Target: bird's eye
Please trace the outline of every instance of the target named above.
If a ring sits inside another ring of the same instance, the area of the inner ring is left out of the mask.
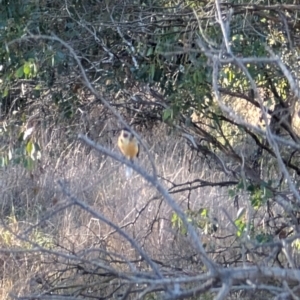
[[[126,138],[129,136],[127,132],[126,134],[124,131],[123,136]]]

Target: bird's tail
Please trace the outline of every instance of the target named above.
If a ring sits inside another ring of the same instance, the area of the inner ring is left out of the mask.
[[[125,173],[127,178],[130,178],[131,177],[133,173],[133,169],[131,167],[127,166],[126,165]]]

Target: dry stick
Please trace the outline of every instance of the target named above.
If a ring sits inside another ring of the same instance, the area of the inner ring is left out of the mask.
[[[229,293],[230,289],[227,283],[227,279],[228,280],[231,278],[222,276],[221,278],[222,282],[222,287],[218,294],[216,298],[219,299],[224,299],[220,297],[222,297],[226,298],[227,294]],[[218,63],[217,65],[218,59],[214,60],[213,75],[213,85],[216,95],[217,99],[220,99],[217,97],[219,97],[217,85],[218,71]]]
[[[70,198],[73,203],[80,207],[84,210],[90,213],[91,215],[107,224],[111,227],[113,228],[122,236],[135,248],[154,271],[159,278],[163,278],[163,276],[157,266],[149,257],[133,238],[132,238],[123,230],[119,228],[119,226],[114,223],[102,215],[103,214],[98,213],[92,209],[89,205],[81,201],[76,197],[74,196],[69,192],[61,181],[59,181],[59,185],[60,185],[64,194]]]
[[[247,69],[241,61],[233,55],[229,46],[229,55],[233,58],[235,63],[239,66],[249,80],[251,86],[253,90],[257,95],[261,109],[262,113],[266,126],[266,131],[264,134],[270,144],[273,148],[277,159],[278,164],[286,179],[291,190],[296,198],[298,205],[300,202],[300,197],[299,193],[294,184],[288,172],[280,154],[278,146],[276,142],[276,136],[272,134],[272,133],[268,124],[267,114],[266,110],[263,105],[263,102],[260,96],[257,92],[257,88],[256,84]],[[214,56],[213,84],[217,100],[221,108],[232,116],[232,110],[225,105],[221,100],[220,94],[218,88],[217,80],[218,76],[218,66],[220,62],[219,58],[216,56]],[[271,54],[274,60],[282,70],[285,76],[288,80],[292,91],[293,91],[296,97],[298,97],[300,93],[298,88],[290,73],[280,59],[275,56],[271,49],[267,48],[267,49]],[[229,45],[228,36],[228,32],[223,31],[225,27],[222,19],[219,19],[220,25],[222,29],[224,41],[225,40],[225,45]],[[216,0],[217,10],[220,15],[219,9],[218,0]]]
[[[292,180],[281,157],[277,142],[276,142],[274,138],[276,136],[271,132],[270,127],[268,124],[267,113],[265,108],[262,103],[263,103],[261,98],[259,94],[257,94],[258,99],[261,107],[261,109],[266,126],[266,137],[268,141],[273,148],[279,166],[282,172],[283,172],[291,190],[295,196],[299,204],[300,202],[300,195],[292,181]],[[257,91],[257,87],[256,84],[252,78],[250,74],[244,65],[244,64],[240,63],[239,59],[236,58],[236,62],[238,65],[243,71],[249,80],[252,88],[255,91]],[[290,81],[289,79],[292,90],[295,89],[295,85],[293,81]],[[286,78],[290,77],[290,75],[285,67],[285,74]],[[278,66],[283,65],[279,58],[277,60]],[[284,68],[283,71],[284,73]]]
[[[260,267],[241,267],[236,268],[230,268],[219,270],[219,274],[221,277],[230,278],[233,280],[257,279],[261,277],[275,278],[276,280],[300,281],[300,271],[294,269],[288,270],[275,267],[274,268]],[[111,268],[98,262],[92,262],[96,265],[120,277],[137,283],[157,285],[164,285],[178,283],[198,282],[207,280],[214,277],[213,274],[203,274],[190,277],[168,278],[155,278],[143,277],[138,273],[135,275],[126,274],[117,272]],[[77,256],[60,253],[52,250],[44,249],[37,244],[27,240],[20,236],[13,234],[17,237],[32,244],[36,248],[33,250],[24,250],[0,249],[0,253],[23,253],[43,251],[50,254],[54,254],[69,259],[77,261],[79,259],[83,262],[91,262]],[[220,291],[222,295],[226,289],[226,283]],[[189,291],[184,291],[181,293],[189,293]],[[200,291],[195,288],[194,292]]]
[[[261,107],[261,109],[266,126],[266,137],[269,143],[273,148],[275,155],[277,159],[277,162],[281,170],[284,174],[287,181],[291,190],[299,203],[300,203],[300,195],[292,181],[292,180],[281,157],[277,142],[275,141],[274,136],[270,129],[270,127],[268,124],[267,113],[265,108],[262,103],[264,103],[263,102],[259,94],[257,94],[258,99]],[[236,59],[236,61],[239,66],[244,72],[249,80],[252,88],[255,91],[257,91],[257,87],[249,72],[243,64],[239,62],[239,59]],[[295,89],[295,84],[293,84],[293,81],[288,80],[290,81],[290,85],[293,91],[296,95],[296,93],[293,89]],[[285,68],[286,72],[285,74],[286,78],[290,77],[290,75],[287,70]],[[277,60],[278,66],[283,65],[279,58]]]
[[[284,164],[281,156],[279,150],[278,145],[268,125],[267,114],[262,101],[259,95],[255,95],[258,97],[261,108],[262,113],[266,124],[266,137],[268,141],[273,147],[277,160],[279,166],[281,170],[284,174],[288,182],[290,188],[299,203],[300,199],[299,193],[294,185],[290,176]],[[278,57],[271,53],[273,59],[279,66],[290,83],[291,89],[298,98],[299,95],[299,90],[290,73]],[[230,53],[234,59],[237,64],[243,71],[249,80],[252,88],[256,93],[257,89],[256,84],[242,62],[240,60],[233,56],[231,52]],[[295,266],[294,262],[287,251],[286,247],[284,247],[286,256],[290,264],[293,268]],[[220,99],[220,95],[216,93],[217,95],[217,99],[222,108],[227,107],[222,103]],[[215,84],[218,84],[215,75],[214,80]],[[218,66],[217,59],[214,62],[216,66]],[[225,34],[224,39],[226,40],[227,36]],[[285,240],[282,244],[285,245]],[[217,67],[213,70],[216,71]],[[216,85],[215,90],[216,92]],[[268,51],[271,52],[271,50]]]
[[[248,58],[250,59],[245,58],[241,58],[237,59],[236,57],[232,57],[224,59],[219,56],[215,54],[209,53],[209,50],[205,46],[202,41],[198,34],[196,41],[198,46],[206,56],[210,58],[214,62],[217,58],[218,63],[222,64],[237,63],[237,60],[240,64],[251,63],[277,63],[282,69],[284,73],[288,72],[286,68],[282,62],[276,58]],[[220,95],[215,91],[215,94],[219,96],[216,98],[222,110],[229,114],[229,116],[233,118],[237,123],[242,125],[256,132],[261,136],[266,137],[266,132],[257,126],[255,126],[247,122],[239,116],[230,108],[225,105],[220,99]],[[300,150],[300,144],[298,144],[293,141],[288,140],[275,135],[273,138],[277,143],[294,148],[295,149]],[[290,81],[291,79],[289,74],[288,80],[291,85],[291,82],[295,85],[294,81]],[[213,84],[214,91],[216,89]]]
[[[245,67],[232,53],[229,41],[229,26],[225,26],[225,25],[221,17],[221,12],[219,2],[218,0],[215,0],[218,17],[218,21],[222,30],[223,38],[227,50],[227,54],[233,58],[235,63],[238,65],[245,74],[249,80],[253,91],[257,94],[257,87],[254,81],[248,71]],[[263,115],[266,125],[266,136],[271,146],[272,145],[277,158],[278,163],[284,173],[287,180],[292,191],[295,192],[298,202],[300,201],[299,195],[285,167],[279,152],[278,146],[274,139],[272,134],[268,125],[268,121],[266,112],[261,99],[258,95],[255,95],[259,97],[259,101]],[[232,110],[230,109],[222,102],[218,86],[218,78],[220,61],[221,55],[221,51],[218,56],[214,54],[213,61],[213,86],[217,101],[218,101],[219,105],[223,111],[229,112],[229,113],[232,118]],[[222,287],[217,296],[216,299],[222,299],[226,297],[230,290],[231,283],[228,281],[226,282],[226,278],[222,277]],[[227,24],[229,24],[230,20],[231,19],[227,20]],[[229,275],[227,280],[232,279]],[[250,217],[248,221],[248,225],[249,227]]]
[[[221,289],[220,290],[218,294],[214,299],[217,300],[221,300],[226,299],[227,296],[230,291],[231,285],[232,285],[232,281],[230,277],[228,278],[226,279],[228,280],[223,280]]]
[[[132,163],[128,160],[125,159],[119,155],[100,145],[95,143],[87,137],[83,135],[79,135],[79,139],[86,143],[88,145],[92,147],[96,150],[105,154],[109,156],[115,160],[122,162],[126,165],[130,167],[139,174],[156,188],[158,192],[162,195],[167,202],[182,220],[184,224],[188,229],[188,231],[191,235],[192,239],[199,251],[202,257],[203,262],[207,268],[212,274],[216,274],[217,271],[216,266],[209,258],[206,253],[201,242],[200,243],[199,237],[193,227],[188,221],[185,215],[178,205],[173,199],[167,191],[161,184],[157,179],[157,177],[152,176],[147,173],[144,169],[137,165]]]
[[[176,299],[177,300],[184,299],[192,297],[192,299],[195,299],[196,296],[202,294],[203,294],[208,291],[213,287],[216,282],[216,279],[214,278],[210,278],[203,283],[199,282],[198,283],[196,286],[196,287],[186,291],[183,291],[175,295],[173,295],[169,297],[164,298],[164,300],[172,300]]]
[[[26,237],[24,235],[13,232],[9,226],[7,226],[2,218],[0,218],[0,222],[2,227],[4,228],[8,231],[19,240],[25,242],[29,243],[32,247],[32,249],[11,249],[13,248],[1,249],[0,247],[0,253],[14,254],[21,253],[19,254],[32,253],[47,253],[51,255],[55,255],[66,259],[72,261],[73,259],[77,264],[79,260],[82,263],[86,263],[93,264],[98,267],[102,268],[104,270],[121,278],[127,279],[132,277],[126,275],[125,272],[123,273],[118,272],[114,269],[106,264],[102,263],[98,261],[92,261],[85,259],[73,254],[68,254],[56,251],[51,249],[45,248],[41,246],[37,243],[30,240]]]
[[[227,54],[231,54],[231,49],[228,36],[229,36],[229,29],[228,31],[229,26],[226,26],[226,28],[222,18],[222,14],[220,9],[220,5],[218,0],[215,0],[217,12],[217,21],[220,25],[224,40],[227,52],[229,53]],[[228,14],[227,15],[227,24],[225,25],[229,24],[230,17],[232,14],[232,9],[230,9]]]

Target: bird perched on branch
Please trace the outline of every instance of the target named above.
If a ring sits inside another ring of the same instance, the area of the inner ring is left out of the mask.
[[[136,138],[130,131],[125,128],[121,130],[121,132],[118,139],[118,146],[123,155],[133,163],[134,159],[138,157],[139,153],[139,143]],[[126,166],[126,176],[128,177],[132,174],[132,170],[130,167]]]

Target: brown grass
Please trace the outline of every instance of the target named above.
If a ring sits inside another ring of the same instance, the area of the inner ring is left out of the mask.
[[[57,183],[60,179],[73,195],[104,216],[126,232],[139,243],[150,257],[168,266],[198,271],[201,262],[189,240],[172,227],[170,221],[172,210],[150,184],[135,173],[131,179],[125,179],[124,166],[90,149],[76,141],[69,149],[53,160],[44,152],[42,165],[33,172],[29,172],[18,166],[2,171],[0,178],[2,193],[1,209],[2,223],[0,231],[0,247],[10,252],[0,254],[0,300],[8,299],[8,295],[26,295],[41,291],[50,291],[55,286],[70,286],[67,290],[59,290],[59,293],[70,293],[83,285],[95,295],[109,294],[116,286],[116,282],[103,281],[100,285],[97,278],[92,276],[78,276],[78,265],[88,268],[96,268],[93,263],[87,263],[96,259],[119,272],[130,271],[129,265],[123,262],[124,256],[127,260],[138,261],[134,264],[139,268],[147,267],[129,242],[113,229],[77,206],[63,207],[71,202],[62,192]],[[153,134],[143,134],[153,156],[160,176],[168,189],[172,186],[170,182],[179,183],[200,179],[213,182],[225,179],[214,166],[209,164],[204,158],[194,157],[191,166],[189,163],[190,151],[184,141],[175,136],[166,136],[166,130],[162,125],[155,133],[155,141],[153,145]],[[211,215],[218,218],[219,226],[218,236],[234,234],[235,230],[224,213],[223,208],[234,220],[236,211],[226,189],[217,187],[205,187],[189,192],[183,192],[172,195],[185,212],[188,208],[193,211],[197,211],[201,208],[209,208]],[[202,239],[215,261],[221,262],[223,256],[215,253],[215,249],[225,249],[224,240],[212,239],[210,235],[203,234]],[[150,171],[150,162],[143,151],[139,163]],[[229,249],[225,254],[227,258],[234,258],[238,250]],[[68,255],[78,255],[78,261],[67,259]],[[234,236],[225,241],[228,246],[234,241]],[[247,197],[240,199],[240,205],[245,205]],[[112,149],[116,150],[112,144],[106,144]],[[39,246],[42,251],[32,251]],[[74,265],[74,271],[69,267]],[[116,138],[111,136],[112,142]]]

